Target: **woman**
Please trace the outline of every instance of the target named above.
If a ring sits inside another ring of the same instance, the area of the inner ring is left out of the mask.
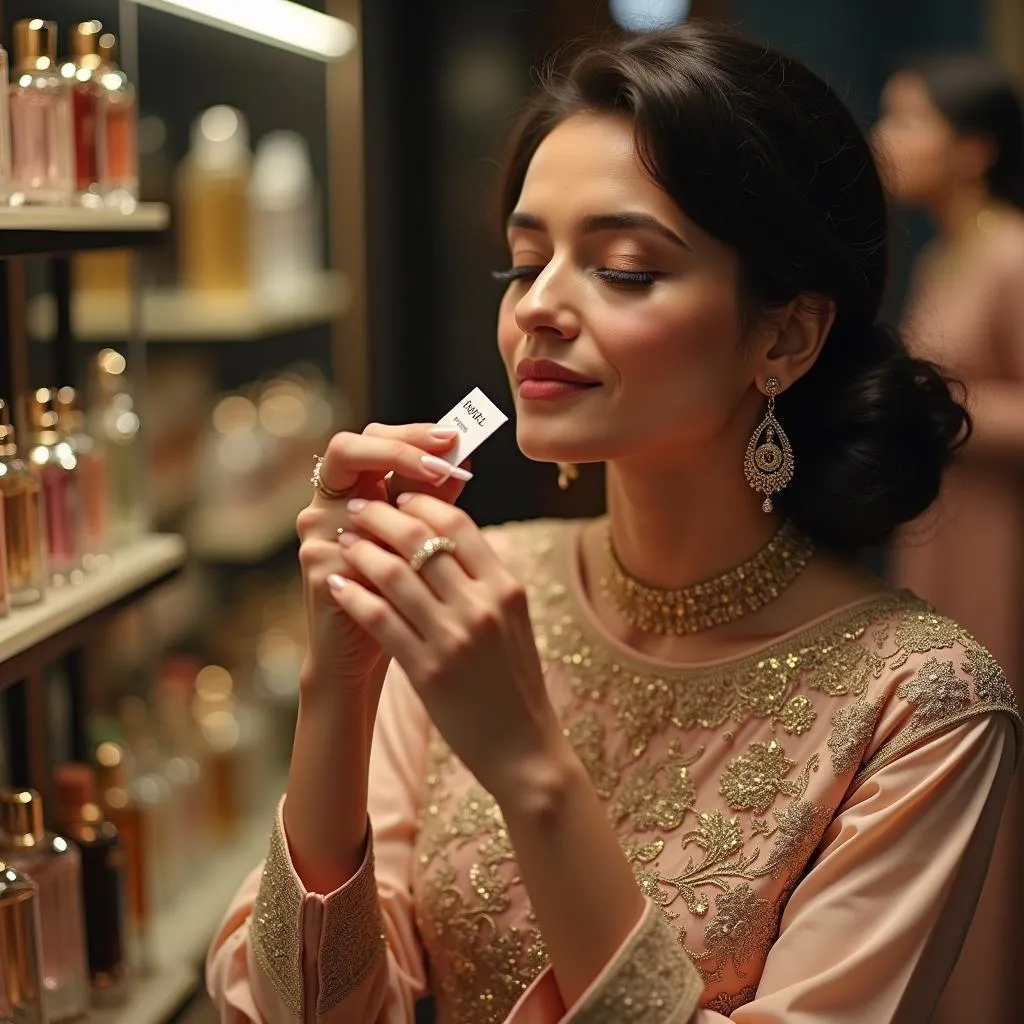
[[[981,57],[934,58],[896,73],[886,86],[877,136],[891,193],[902,202],[928,211],[937,233],[917,264],[905,327],[910,344],[918,353],[934,359],[966,383],[974,425],[973,435],[933,510],[902,532],[892,558],[895,579],[958,620],[989,647],[1018,687],[1024,671],[1024,241],[1024,111],[1009,77]],[[1012,1019],[1019,1003],[1019,959],[1015,922],[1024,908],[1018,881],[1022,831],[1019,789],[1015,786],[975,925],[943,1002],[939,1020]]]
[[[318,491],[298,522],[311,631],[289,785],[266,859],[237,895],[209,956],[209,985],[225,1021],[411,1022],[415,1000],[430,988],[442,1023],[924,1020],[954,962],[982,880],[1015,756],[1019,720],[1000,668],[964,630],[856,568],[843,553],[880,539],[928,505],[968,419],[940,375],[873,323],[885,275],[885,203],[868,146],[839,99],[801,64],[719,30],[693,27],[593,48],[543,88],[517,135],[503,195],[512,263],[498,318],[498,345],[515,393],[519,446],[533,460],[607,462],[609,516],[595,521],[518,523],[483,533],[451,504],[460,486],[437,459],[453,442],[428,426],[378,427],[333,438],[316,475]],[[389,503],[383,476],[390,471],[418,483]]]

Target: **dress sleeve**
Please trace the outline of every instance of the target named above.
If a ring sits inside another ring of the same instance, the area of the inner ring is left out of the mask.
[[[369,778],[371,835],[360,871],[342,887],[327,895],[307,892],[293,866],[279,808],[266,861],[249,876],[235,896],[211,948],[207,963],[207,985],[224,1024],[307,1024],[413,1024],[415,1002],[426,989],[424,961],[415,926],[411,892],[413,853],[427,753],[430,720],[402,671],[393,663],[385,682],[374,731]]]
[[[645,1021],[651,1024],[858,1024],[866,1020],[910,1024],[929,1019],[957,958],[981,892],[1013,770],[1017,741],[1009,715],[985,712],[940,733],[860,778],[837,812],[811,864],[791,896],[757,988],[739,1008],[699,1008],[702,979],[654,905],[578,1004],[566,1011],[549,968],[539,977],[511,1014],[508,1024],[607,1024]]]

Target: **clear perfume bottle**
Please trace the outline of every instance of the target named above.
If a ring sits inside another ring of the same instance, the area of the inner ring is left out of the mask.
[[[44,830],[42,799],[34,790],[3,789],[0,793],[0,849],[5,860],[19,872],[28,875],[38,885],[45,1010],[51,1024],[75,1018],[87,1010],[89,996],[82,900],[81,860],[77,850],[69,840]]]
[[[10,603],[16,607],[38,602],[44,596],[47,578],[43,512],[40,480],[28,464],[19,457],[14,428],[11,424],[10,410],[6,402],[0,399],[0,494],[3,504]]]
[[[9,101],[10,81],[8,52],[0,46],[0,204],[6,204],[10,196],[12,166]]]
[[[126,977],[123,853],[121,839],[114,825],[107,821],[97,799],[96,779],[91,766],[79,763],[57,765],[53,778],[61,830],[77,846],[81,859],[88,967],[94,1005],[112,1005],[121,1001],[126,993]]]
[[[40,950],[39,895],[38,886],[0,858],[0,1024],[48,1024],[43,1002],[42,954]]]
[[[30,204],[63,205],[70,202],[72,194],[72,127],[70,93],[56,66],[57,26],[55,22],[38,19],[23,19],[14,23],[13,66],[9,90],[12,166],[10,202],[14,205]]]
[[[50,580],[57,587],[77,580],[82,568],[81,496],[77,456],[60,428],[55,390],[41,387],[29,398],[27,419],[33,435],[27,457],[40,477],[42,484],[47,557]]]
[[[132,209],[139,197],[139,173],[137,97],[134,85],[116,62],[116,37],[111,33],[104,33],[99,40],[99,52],[102,63],[99,83],[103,91],[105,146],[105,161],[103,169],[103,187],[107,204],[122,209]]]
[[[102,33],[102,23],[94,20],[76,24],[70,31],[72,57],[60,67],[61,77],[67,81],[70,91],[70,102],[72,125],[72,159],[75,197],[78,203],[87,207],[99,207],[103,203],[101,180],[105,161],[106,125],[106,106],[103,87],[101,83],[103,62],[99,49],[99,40]]]

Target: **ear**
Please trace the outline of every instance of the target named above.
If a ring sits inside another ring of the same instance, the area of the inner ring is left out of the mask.
[[[758,355],[755,366],[756,379],[762,382],[769,377],[777,377],[784,392],[809,371],[817,359],[835,320],[836,310],[834,301],[824,296],[813,294],[802,294],[783,307],[769,314],[758,344]]]

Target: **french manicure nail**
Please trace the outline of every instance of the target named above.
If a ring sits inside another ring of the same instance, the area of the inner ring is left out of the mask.
[[[349,581],[342,576],[337,574],[332,574],[327,577],[327,582],[330,587],[335,590],[340,590],[347,586],[348,582]]]
[[[434,438],[440,440],[449,440],[458,437],[461,432],[457,427],[435,427],[430,431],[430,435]]]
[[[359,539],[358,535],[348,531],[344,531],[338,535],[338,542],[343,548],[348,548],[356,544]]]
[[[347,502],[346,508],[351,513],[356,514],[362,511],[368,505],[368,500],[357,498]]]
[[[405,506],[413,497],[413,492],[404,492],[399,494],[395,500],[395,504],[400,507]]]
[[[455,479],[461,482],[468,482],[473,479],[473,473],[461,467],[456,466],[452,468],[450,476]]]
[[[433,455],[425,455],[421,457],[421,463],[428,472],[435,477],[438,483],[442,483],[452,476],[455,468],[447,462]]]

